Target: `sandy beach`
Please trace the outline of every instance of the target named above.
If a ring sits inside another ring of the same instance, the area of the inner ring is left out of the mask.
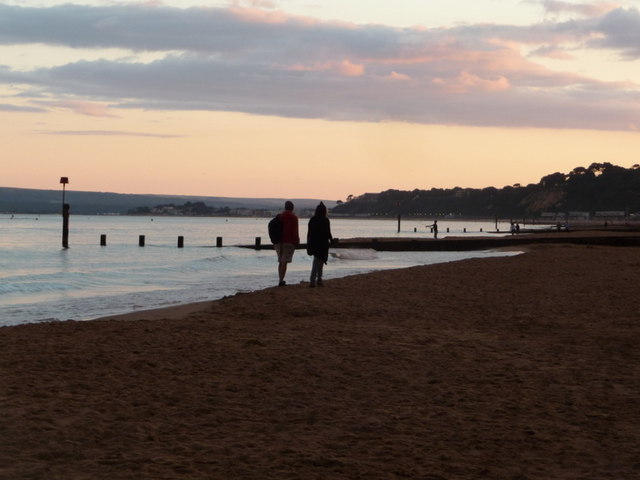
[[[37,324],[0,328],[0,478],[62,480],[265,479],[634,479],[640,476],[640,248],[579,245],[538,245],[519,256],[469,260],[327,280],[325,287],[312,289],[303,284],[237,295],[220,300],[93,321]]]

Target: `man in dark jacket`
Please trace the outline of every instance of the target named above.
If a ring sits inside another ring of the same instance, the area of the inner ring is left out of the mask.
[[[310,287],[322,286],[323,265],[327,263],[328,257],[329,246],[333,239],[330,227],[330,222],[327,216],[327,208],[322,202],[316,207],[314,216],[309,221],[307,239],[307,254],[314,256],[310,280]]]

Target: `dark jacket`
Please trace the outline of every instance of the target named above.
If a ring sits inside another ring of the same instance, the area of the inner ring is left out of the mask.
[[[330,228],[330,220],[326,217],[322,217],[314,216],[309,220],[307,238],[307,254],[321,258],[326,263],[328,259],[329,246],[333,239]]]

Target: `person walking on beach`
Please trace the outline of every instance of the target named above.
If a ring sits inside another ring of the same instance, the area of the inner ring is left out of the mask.
[[[300,244],[298,224],[298,217],[293,213],[294,205],[292,201],[286,201],[284,211],[279,214],[280,220],[282,224],[282,235],[279,243],[273,244],[278,257],[279,287],[287,285],[284,279],[286,274],[288,263],[291,263],[295,249]]]
[[[308,222],[307,245],[307,254],[313,256],[313,261],[310,279],[310,287],[322,286],[323,265],[327,263],[328,257],[329,246],[333,241],[330,226],[330,221],[327,217],[327,209],[323,202],[320,202],[316,208],[315,213]]]

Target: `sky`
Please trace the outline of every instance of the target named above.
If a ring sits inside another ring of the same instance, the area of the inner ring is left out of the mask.
[[[52,0],[0,1],[0,135],[1,153],[0,186],[58,190],[60,177],[69,177],[68,190],[244,197],[345,199],[349,196],[392,189],[471,188],[536,183],[545,175],[605,161],[628,168],[640,162],[640,1],[478,0],[203,0],[128,1]]]

